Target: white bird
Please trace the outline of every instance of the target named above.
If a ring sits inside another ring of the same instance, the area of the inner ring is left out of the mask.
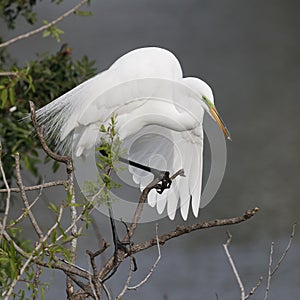
[[[157,212],[162,213],[166,208],[169,218],[173,220],[179,203],[183,220],[187,219],[189,208],[191,203],[193,213],[197,218],[201,200],[203,153],[203,118],[205,113],[209,114],[218,124],[226,137],[230,139],[229,133],[218,113],[214,104],[214,98],[211,88],[201,79],[190,77],[184,78],[180,64],[175,56],[167,50],[154,47],[135,49],[121,57],[107,70],[86,81],[37,111],[38,123],[44,126],[45,138],[55,138],[56,149],[64,154],[75,148],[75,156],[83,156],[96,145],[94,137],[99,133],[99,128],[101,124],[107,125],[112,115],[116,115],[117,124],[116,128],[121,140],[126,147],[133,138],[138,137],[131,145],[128,155],[130,159],[139,163],[156,168],[162,169],[162,165],[171,174],[179,169],[183,168],[186,176],[176,179],[177,184],[160,195],[153,190],[149,194],[148,203],[152,206],[157,206]],[[140,185],[141,189],[151,182],[153,176],[133,167],[129,167],[135,182]]]

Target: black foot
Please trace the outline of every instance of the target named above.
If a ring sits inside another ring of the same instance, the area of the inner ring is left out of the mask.
[[[114,275],[117,270],[119,265],[118,256],[118,252],[121,251],[125,253],[129,256],[131,255],[131,246],[134,244],[130,241],[126,242],[121,241],[118,237],[116,230],[115,223],[114,225],[114,220],[111,218],[113,233],[114,252],[113,257],[114,258],[113,262],[113,266],[111,272],[101,281],[104,282],[106,281]],[[132,255],[132,259],[133,265],[132,270],[134,273],[137,269],[137,265],[136,260]],[[126,228],[127,233],[127,235],[129,231],[126,223],[122,221],[122,222]]]
[[[118,239],[115,242],[115,249],[114,254],[117,253],[118,250],[120,250],[128,254],[130,254],[130,246],[133,244],[130,242],[123,242]]]
[[[172,180],[170,178],[170,173],[167,171],[165,171],[161,179],[155,186],[156,191],[160,194],[162,194],[165,189],[169,189],[171,186]],[[158,178],[160,178],[159,176]]]

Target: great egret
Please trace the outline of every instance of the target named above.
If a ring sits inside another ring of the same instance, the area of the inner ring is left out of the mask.
[[[95,146],[95,141],[92,137],[99,133],[99,128],[101,124],[107,125],[113,113],[117,116],[117,128],[121,141],[125,141],[136,135],[142,130],[152,128],[152,132],[146,133],[134,146],[134,150],[130,155],[130,159],[144,165],[149,165],[149,154],[158,154],[165,159],[167,171],[174,172],[183,167],[186,176],[179,179],[178,188],[168,194],[161,195],[151,191],[148,202],[152,206],[157,205],[157,209],[160,214],[166,207],[170,218],[174,219],[177,206],[179,200],[183,219],[187,219],[190,203],[194,214],[197,218],[200,205],[202,180],[203,152],[203,129],[202,125],[204,113],[209,114],[218,124],[226,137],[230,140],[230,135],[215,106],[212,90],[204,81],[191,77],[183,78],[181,67],[176,57],[169,50],[153,47],[135,49],[121,57],[107,70],[86,81],[37,111],[38,122],[44,126],[46,138],[54,138],[57,150],[66,153],[73,147],[75,156],[83,156],[88,151]],[[134,181],[144,187],[149,181],[149,177],[143,176],[137,171],[131,170]],[[173,145],[165,145],[163,141],[157,141],[157,134],[163,131],[172,136]],[[153,162],[153,167],[160,167],[161,161]],[[178,158],[178,149],[182,156]]]

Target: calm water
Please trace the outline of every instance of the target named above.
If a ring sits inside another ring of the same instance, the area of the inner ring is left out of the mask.
[[[85,54],[97,61],[99,71],[105,69],[118,57],[136,47],[156,45],[170,49],[180,58],[186,76],[197,76],[206,80],[213,88],[218,108],[231,132],[234,141],[228,145],[228,155],[227,168],[223,183],[214,201],[201,212],[200,220],[204,220],[239,215],[247,209],[259,206],[261,211],[254,219],[240,225],[229,228],[234,237],[231,250],[245,285],[248,289],[255,285],[260,275],[266,276],[270,243],[276,241],[275,257],[279,256],[288,240],[292,223],[299,220],[299,192],[300,143],[299,139],[300,117],[299,80],[300,76],[299,51],[299,13],[300,5],[298,1],[254,0],[225,1],[129,0],[95,1],[91,7],[95,16],[88,18],[71,18],[63,22],[62,26],[66,33],[64,38],[74,49],[73,53],[77,58]],[[239,291],[221,245],[226,240],[225,227],[195,233],[170,242],[162,248],[162,259],[148,284],[136,292],[129,292],[124,299],[163,299],[164,294],[169,299],[216,299],[216,293],[221,300],[239,299]],[[299,299],[300,240],[297,234],[286,260],[272,281],[270,299]],[[53,51],[59,46],[54,42],[33,37],[29,42],[21,42],[12,47],[14,54],[22,60],[31,59],[36,52]],[[157,257],[156,248],[145,252],[142,257],[138,256],[139,272],[134,275],[135,282],[144,277]],[[47,299],[64,298],[64,282],[58,272],[52,280],[58,289],[47,294]],[[86,237],[77,263],[87,268],[87,259],[84,254],[87,243],[96,249],[95,233],[91,232]],[[119,271],[111,287],[114,293],[118,293],[127,274],[126,266]],[[57,7],[40,3],[41,19],[47,19],[58,14]],[[138,239],[153,234],[155,223],[140,228]],[[100,227],[107,226],[107,220],[100,214],[95,216]],[[263,299],[265,280],[258,292],[252,299]],[[160,226],[161,233],[173,226],[167,219]],[[50,216],[42,215],[44,222],[51,221]]]

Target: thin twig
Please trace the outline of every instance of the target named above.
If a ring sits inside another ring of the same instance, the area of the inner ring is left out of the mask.
[[[33,300],[38,300],[38,293],[39,287],[40,281],[39,283],[39,278],[41,274],[42,270],[41,266],[37,265],[36,267],[36,271],[35,272],[33,281],[34,295]]]
[[[33,35],[37,34],[55,25],[70,15],[75,12],[82,6],[89,1],[87,0],[82,0],[82,1],[71,9],[54,20],[36,29],[21,35],[20,35],[5,42],[0,44],[0,48],[2,48],[10,45],[16,42],[29,37]]]
[[[27,211],[25,209],[21,215],[7,226],[9,228],[13,227],[17,224],[21,222],[27,215]],[[31,210],[31,209],[40,198],[42,194],[42,190],[44,189],[41,188],[39,193],[37,197],[34,200],[29,206],[28,209]],[[26,191],[26,186],[25,189]]]
[[[19,76],[18,72],[8,71],[2,71],[1,73],[0,71],[0,76],[15,76],[15,77]]]
[[[38,224],[31,210],[25,190],[25,188],[22,180],[20,168],[20,160],[19,153],[16,153],[15,156],[16,169],[17,183],[18,187],[19,185],[21,196],[21,198],[24,204],[26,211],[27,212],[32,225],[40,240],[43,239],[43,233]]]
[[[132,276],[134,262],[133,264],[133,256],[130,256],[130,266],[126,282],[125,283],[123,288],[119,294],[116,298],[116,300],[121,300],[124,295],[128,289]]]
[[[9,299],[13,292],[15,286],[31,262],[32,261],[33,261],[36,256],[38,256],[39,251],[43,245],[43,244],[57,227],[61,220],[63,210],[63,206],[61,206],[59,210],[57,221],[47,232],[40,241],[39,241],[29,257],[27,259],[20,270],[18,274],[11,284],[9,289],[7,293],[5,291],[1,294],[3,298],[5,296],[4,300],[9,300]]]
[[[44,138],[43,137],[43,132],[42,128],[39,127],[36,117],[35,106],[33,102],[29,100],[29,103],[31,115],[32,122],[36,133],[42,148],[43,148],[44,152],[54,160],[65,164],[67,168],[67,174],[72,173],[73,170],[72,165],[72,159],[68,156],[63,156],[56,153],[51,150],[48,146]]]
[[[86,284],[77,278],[74,274],[66,272],[65,272],[68,277],[69,278],[74,282],[88,295],[92,297],[94,297],[94,294],[92,289],[89,283],[87,284]],[[90,277],[90,272],[89,274],[87,279],[91,278]],[[73,297],[74,293],[73,295],[70,297]],[[86,296],[84,299],[87,298]]]
[[[106,295],[108,300],[112,300],[111,294],[110,293],[108,289],[104,283],[101,283],[101,285]]]
[[[124,243],[129,242],[134,233],[141,215],[143,209],[143,205],[144,205],[147,199],[149,192],[156,186],[159,181],[158,179],[155,179],[144,189],[141,195],[136,209],[130,225],[129,224],[127,234],[124,238],[122,242]],[[128,254],[123,251],[119,251],[118,256],[118,260],[116,263],[113,255],[102,268],[100,272],[99,273],[98,278],[101,280],[106,277],[106,276],[112,269],[113,268],[117,268],[120,264],[128,255]],[[169,178],[173,180],[178,176],[184,176],[184,172],[182,168],[173,175]],[[136,246],[134,244],[131,248],[130,253],[134,254],[133,248]],[[155,242],[156,244],[156,239]]]
[[[86,250],[86,253],[89,255],[90,259],[90,263],[92,267],[93,273],[94,274],[89,277],[90,284],[94,294],[95,299],[102,299],[101,290],[99,284],[101,285],[103,284],[99,282],[97,278],[98,273],[98,269],[95,260],[95,258],[106,250],[109,246],[109,245],[104,239],[103,241],[102,248],[97,251],[94,253],[89,250]]]
[[[176,229],[168,233],[162,234],[164,235],[159,236],[159,243],[162,245],[169,240],[191,232],[193,231],[215,227],[230,225],[236,224],[247,221],[255,215],[256,215],[259,210],[257,207],[251,210],[248,210],[241,216],[224,219],[217,219],[205,222],[200,223],[196,223],[189,226],[177,226]],[[149,239],[151,240],[132,245],[132,254],[134,254],[149,248],[157,244],[156,238]]]
[[[89,280],[90,286],[92,290],[94,298],[97,300],[98,300],[100,299],[97,294],[96,292],[96,288],[92,278],[94,276],[90,275]]]
[[[61,185],[66,186],[68,182],[65,180],[59,180],[57,181],[49,182],[37,185],[29,186],[27,186],[23,189],[26,191],[30,191],[39,190],[45,188],[47,188],[55,186],[59,186]],[[20,193],[20,188],[14,187],[16,188],[10,188],[10,192]],[[3,189],[0,189],[0,193],[6,193],[8,192],[7,188]]]
[[[261,285],[263,278],[264,277],[260,276],[257,283],[250,291],[245,297],[245,300],[251,297],[255,292],[260,285]]]
[[[272,242],[271,245],[270,249],[269,262],[268,273],[267,282],[264,298],[264,300],[267,300],[270,287],[271,280],[272,276],[272,268],[273,256],[274,246],[274,242]]]
[[[31,100],[29,103],[31,115],[32,122],[42,147],[46,154],[47,154],[53,159],[59,162],[63,162],[66,166],[68,186],[68,192],[71,196],[70,205],[70,211],[72,224],[71,227],[71,232],[74,238],[72,239],[70,249],[70,262],[74,263],[76,259],[77,239],[77,232],[78,234],[77,225],[77,221],[78,217],[77,214],[75,193],[74,186],[73,170],[73,166],[71,157],[67,156],[63,156],[56,153],[51,150],[44,139],[43,134],[43,130],[39,126],[36,118],[36,114],[34,104]],[[67,292],[69,299],[74,292],[74,288],[73,283],[69,276],[67,276]]]
[[[232,235],[228,232],[227,231],[228,237],[227,242],[224,244],[223,245],[225,252],[230,264],[236,279],[238,283],[240,289],[241,295],[240,299],[243,300],[245,299],[245,291],[244,286],[238,273],[237,269],[228,249],[228,247],[231,241],[232,237]]]
[[[148,281],[148,280],[151,276],[158,264],[161,258],[161,253],[159,241],[158,234],[158,224],[156,224],[156,239],[158,252],[158,256],[155,262],[151,268],[149,272],[145,278],[137,284],[135,286],[129,287],[128,286],[128,290],[135,290],[141,286]]]
[[[34,257],[32,261],[38,265],[48,268],[62,270],[63,272],[72,274],[77,275],[83,278],[88,279],[90,275],[89,272],[82,268],[66,261],[62,259],[56,259],[56,257],[53,257],[54,261],[53,263],[49,264],[49,262],[45,262],[40,260],[36,257]],[[26,252],[15,243],[15,242],[5,230],[3,234],[4,237],[8,242],[13,244],[15,250],[22,256],[27,259],[31,256],[31,254]],[[61,217],[59,212],[59,217],[58,221],[59,223]],[[56,228],[51,227],[53,228],[50,228],[51,232]],[[2,229],[2,226],[0,222],[0,229]],[[63,210],[63,207],[59,208]]]
[[[296,223],[294,223],[292,229],[292,230],[289,241],[286,247],[276,265],[274,269],[272,270],[273,259],[274,247],[275,243],[273,242],[271,243],[269,259],[268,274],[266,287],[265,291],[264,300],[267,300],[268,298],[270,287],[272,277],[276,272],[279,268],[281,264],[285,258],[292,244],[293,239],[295,235],[296,225]]]
[[[142,212],[144,204],[146,203],[148,195],[151,190],[156,187],[160,180],[158,179],[154,179],[143,191],[140,197],[138,205],[129,227],[128,228],[128,235],[124,238],[123,242],[129,242],[130,238],[132,237],[136,228]],[[176,172],[170,177],[170,180],[174,180],[177,176],[184,176],[184,171],[185,170],[181,169]]]
[[[6,240],[10,243],[12,243],[15,250],[21,255],[26,258],[27,258],[31,255],[29,253],[25,252],[22,248],[18,246],[15,242],[6,231],[0,222],[0,228],[2,232],[3,230],[3,235]]]
[[[90,259],[91,267],[92,265],[94,275],[96,275],[98,272],[95,260],[96,257],[100,255],[109,247],[109,243],[107,243],[104,239],[102,245],[101,249],[100,249],[93,253],[92,251],[88,250],[86,250],[86,253],[89,255]]]
[[[259,209],[257,207],[251,210],[247,210],[242,216],[224,219],[218,219],[210,221],[200,223],[196,223],[189,226],[177,226],[175,230],[164,234],[158,237],[159,244],[162,245],[169,240],[191,232],[193,231],[215,227],[222,226],[237,224],[248,220],[258,213]],[[131,254],[137,253],[154,246],[157,245],[156,237],[151,239],[144,242],[138,243],[131,246]],[[114,263],[112,256],[103,267],[99,273],[99,278],[104,278],[112,268]],[[119,255],[118,264],[120,264],[125,258],[127,254],[120,251]]]
[[[273,276],[278,269],[285,258],[292,244],[293,239],[295,235],[296,225],[298,224],[294,223],[292,227],[292,230],[288,244],[287,244],[286,248],[282,254],[282,255],[278,261],[277,265],[275,267],[271,273],[271,276]]]
[[[86,211],[90,206],[92,204],[88,203],[88,205],[84,205],[82,211],[77,217],[75,220],[73,220],[71,224],[64,230],[64,234],[66,234],[74,227],[74,223],[75,225],[82,217]],[[61,235],[57,237],[56,242],[62,240],[60,239],[64,238],[64,236],[62,233]]]
[[[76,259],[76,255],[77,243],[78,239],[77,238],[77,233],[78,233],[76,220],[77,218],[77,210],[75,205],[76,203],[75,193],[74,186],[73,172],[72,172],[68,174],[69,190],[70,195],[71,193],[70,210],[71,216],[71,220],[74,225],[72,227],[71,232],[74,238],[71,242],[70,253],[70,261],[74,263]],[[69,277],[67,277],[67,292],[69,296],[73,294],[74,293],[74,289],[72,279],[71,281]]]
[[[2,225],[0,233],[0,242],[1,242],[4,230],[5,230],[10,207],[11,191],[6,178],[5,172],[3,167],[1,157],[2,159],[2,145],[0,140],[0,172],[2,176],[2,179],[6,188],[7,191],[6,202],[5,210],[2,222]]]

